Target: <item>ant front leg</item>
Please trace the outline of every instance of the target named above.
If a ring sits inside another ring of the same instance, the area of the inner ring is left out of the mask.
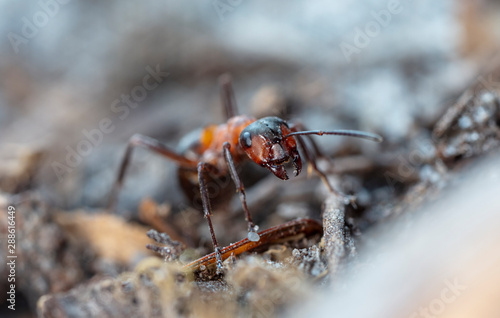
[[[217,273],[220,273],[222,269],[222,254],[218,245],[211,219],[212,211],[209,198],[208,191],[206,183],[206,173],[211,171],[215,171],[217,169],[208,163],[200,162],[197,167],[199,183],[203,209],[204,216],[207,220],[216,256],[217,268]]]
[[[302,137],[303,136],[295,136],[307,160],[311,166],[314,171],[318,174],[323,182],[331,193],[334,193],[342,198],[346,204],[352,203],[354,207],[356,198],[356,197],[352,195],[347,195],[340,191],[335,189],[330,183],[325,173],[318,168],[316,162],[316,157],[312,155],[310,149],[306,147],[306,145]],[[318,147],[312,138],[309,138],[312,144],[314,149],[317,156],[324,157],[320,151]],[[293,127],[291,131],[298,131],[297,127]]]
[[[120,165],[119,171],[115,182],[113,185],[108,205],[108,210],[112,211],[115,207],[119,191],[122,186],[126,170],[130,162],[133,148],[139,146],[152,151],[174,161],[183,166],[190,167],[196,167],[197,162],[188,159],[174,152],[157,140],[140,134],[135,134],[129,140],[125,154]]]
[[[313,136],[307,135],[306,136],[310,142],[313,148],[316,159],[318,157],[327,159],[329,160],[330,158],[324,155],[314,140]],[[308,130],[302,123],[298,122],[299,123],[294,123],[292,129],[291,127],[291,131],[295,132],[298,131],[304,131]]]
[[[229,168],[230,174],[235,184],[240,197],[241,202],[246,215],[246,219],[248,223],[248,241],[259,241],[259,236],[256,231],[256,227],[253,221],[249,210],[247,206],[246,200],[246,196],[244,186],[239,177],[237,173],[234,161],[230,151],[230,145],[228,141],[223,144],[223,150],[225,159],[227,164]]]

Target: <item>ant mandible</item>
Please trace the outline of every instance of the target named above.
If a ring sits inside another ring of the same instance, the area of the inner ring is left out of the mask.
[[[220,77],[220,95],[222,103],[226,111],[227,123],[205,127],[201,132],[196,142],[192,144],[186,152],[180,154],[172,150],[157,140],[137,133],[130,139],[111,193],[109,208],[112,209],[116,203],[118,192],[122,185],[126,169],[129,164],[133,148],[137,146],[148,149],[176,162],[180,169],[186,169],[196,173],[199,185],[204,216],[207,220],[216,257],[218,271],[222,266],[222,259],[220,249],[214,231],[211,219],[212,211],[207,186],[207,172],[217,176],[230,176],[234,182],[248,223],[248,240],[253,241],[259,241],[259,236],[246,202],[245,189],[236,170],[236,164],[249,159],[272,172],[278,179],[287,180],[288,176],[284,164],[291,161],[294,168],[294,175],[298,176],[302,168],[302,162],[298,149],[298,145],[312,168],[321,178],[330,192],[336,193],[352,202],[353,197],[349,197],[334,189],[322,171],[318,169],[315,159],[320,153],[319,149],[310,135],[338,135],[356,137],[378,142],[382,142],[382,137],[372,133],[350,130],[333,130],[329,131],[313,130],[307,130],[300,124],[291,125],[281,118],[275,117],[268,117],[257,119],[244,115],[238,115],[230,77],[226,74]],[[308,136],[316,156],[311,153],[301,136]]]

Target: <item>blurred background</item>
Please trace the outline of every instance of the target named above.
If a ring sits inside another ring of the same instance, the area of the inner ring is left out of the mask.
[[[309,129],[356,129],[378,133],[386,139],[382,146],[358,140],[334,137],[315,138],[325,154],[331,157],[370,158],[384,167],[399,160],[397,155],[430,141],[433,125],[469,86],[481,81],[495,63],[500,41],[500,2],[495,0],[425,1],[390,0],[350,1],[344,4],[321,0],[288,2],[283,1],[208,0],[204,1],[115,1],[42,0],[34,2],[0,1],[0,189],[6,196],[34,192],[50,207],[63,211],[83,209],[90,213],[104,208],[128,140],[135,132],[156,138],[175,149],[184,135],[205,125],[224,122],[217,79],[224,72],[232,75],[239,112],[257,117],[275,115],[290,121],[302,122]],[[167,205],[174,215],[190,206],[177,184],[176,165],[150,152],[138,148],[119,198],[117,213],[127,219],[138,220],[138,208],[145,196]],[[304,188],[308,180],[280,189],[285,193],[256,214],[260,224],[267,225],[298,216],[320,217],[321,196],[306,200],[298,195],[315,196],[322,185]],[[371,171],[361,179],[346,177],[341,187],[359,194],[361,213],[368,210],[358,225],[364,229],[388,215],[376,209],[368,211],[369,203],[387,201],[390,184],[381,176]],[[249,183],[249,199],[257,207],[262,196],[252,185],[268,175],[257,169],[256,179]],[[266,212],[281,211],[280,218],[268,220]],[[239,237],[237,233],[221,238],[226,244]],[[232,210],[240,209],[236,196],[231,203]],[[244,229],[243,217],[238,213],[239,229]],[[204,223],[200,227],[202,237],[208,234]]]

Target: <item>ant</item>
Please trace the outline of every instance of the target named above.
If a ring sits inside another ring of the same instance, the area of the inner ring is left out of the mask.
[[[315,158],[301,136],[308,136],[317,157],[321,155],[318,147],[310,135],[338,135],[356,137],[378,142],[382,142],[382,137],[372,133],[350,130],[333,130],[329,131],[313,130],[307,130],[300,124],[291,125],[281,118],[275,117],[268,117],[257,119],[244,115],[238,115],[230,75],[224,74],[219,79],[221,100],[226,112],[227,122],[219,125],[211,125],[204,128],[187,150],[181,154],[172,150],[157,140],[140,134],[133,135],[130,139],[120,166],[116,181],[113,186],[108,207],[112,209],[116,203],[118,192],[123,183],[126,169],[129,164],[134,147],[143,147],[176,162],[179,166],[179,170],[186,170],[197,176],[201,198],[204,216],[207,220],[216,257],[218,271],[222,266],[222,254],[215,235],[211,219],[212,212],[207,185],[208,174],[215,176],[223,177],[229,174],[235,184],[248,224],[248,233],[247,237],[249,241],[257,242],[260,238],[247,206],[245,188],[238,175],[236,165],[248,159],[267,169],[280,179],[287,181],[288,177],[285,167],[285,163],[291,162],[294,168],[294,175],[298,177],[302,168],[302,160],[298,150],[299,146],[312,168],[322,179],[329,191],[353,202],[354,197],[345,195],[332,187],[325,175],[316,165]]]

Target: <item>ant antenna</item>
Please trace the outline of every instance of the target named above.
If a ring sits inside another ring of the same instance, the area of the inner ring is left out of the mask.
[[[353,130],[336,130],[328,131],[314,130],[309,131],[303,131],[293,132],[284,136],[285,139],[291,136],[304,135],[337,135],[353,137],[370,140],[376,142],[382,142],[383,138],[379,135],[366,132],[359,131]]]

